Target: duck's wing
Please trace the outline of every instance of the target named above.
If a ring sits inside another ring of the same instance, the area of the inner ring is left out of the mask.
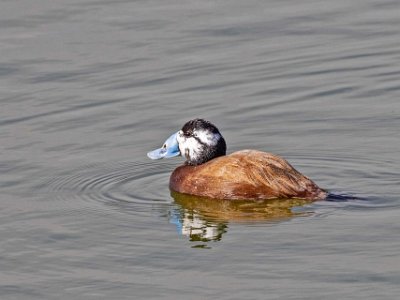
[[[234,152],[231,156],[237,159],[245,173],[246,184],[250,185],[256,191],[262,195],[269,194],[273,197],[278,198],[306,198],[306,199],[324,196],[324,192],[311,180],[299,172],[284,159],[276,155],[259,151],[251,150],[243,150],[245,151]]]

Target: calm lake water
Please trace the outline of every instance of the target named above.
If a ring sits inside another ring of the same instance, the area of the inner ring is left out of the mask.
[[[400,292],[400,16],[400,2],[396,0],[284,1],[200,1],[23,0],[0,2],[0,299],[397,299]],[[215,123],[227,140],[228,152],[251,148],[279,154],[321,186],[336,194],[346,194],[352,197],[316,202],[225,203],[171,195],[168,186],[169,174],[183,159],[149,161],[146,152],[158,147],[187,121],[196,117],[203,117]]]

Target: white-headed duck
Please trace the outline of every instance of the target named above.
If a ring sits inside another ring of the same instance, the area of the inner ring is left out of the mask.
[[[187,122],[180,130],[169,137],[161,148],[147,153],[148,157],[152,159],[168,158],[180,155],[187,159],[184,164],[173,171],[170,178],[170,189],[180,193],[219,199],[244,200],[282,198],[295,198],[311,200],[321,200],[327,198],[327,192],[320,188],[311,180],[296,170],[284,159],[276,155],[255,150],[241,150],[226,156],[226,142],[216,126],[209,122],[202,119],[195,119]]]

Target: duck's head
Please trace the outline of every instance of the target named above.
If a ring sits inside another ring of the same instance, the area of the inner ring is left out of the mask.
[[[203,119],[195,119],[187,122],[182,128],[182,129],[170,136],[165,142],[162,147],[147,153],[149,158],[154,159],[168,158],[180,155],[186,159],[185,164],[192,165],[198,165],[206,162],[212,159],[226,154],[226,144],[224,139],[215,125]]]

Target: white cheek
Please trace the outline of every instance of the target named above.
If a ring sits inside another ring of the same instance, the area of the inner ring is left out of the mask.
[[[197,136],[203,143],[208,145],[211,146],[215,146],[218,142],[221,136],[219,135],[221,134],[214,134],[207,131],[201,130],[197,132],[196,131]]]
[[[179,148],[182,156],[185,157],[187,156],[185,154],[186,152],[188,148],[190,158],[192,159],[196,159],[201,149],[201,145],[193,138],[185,138],[183,137],[181,141],[180,143],[179,141]]]

